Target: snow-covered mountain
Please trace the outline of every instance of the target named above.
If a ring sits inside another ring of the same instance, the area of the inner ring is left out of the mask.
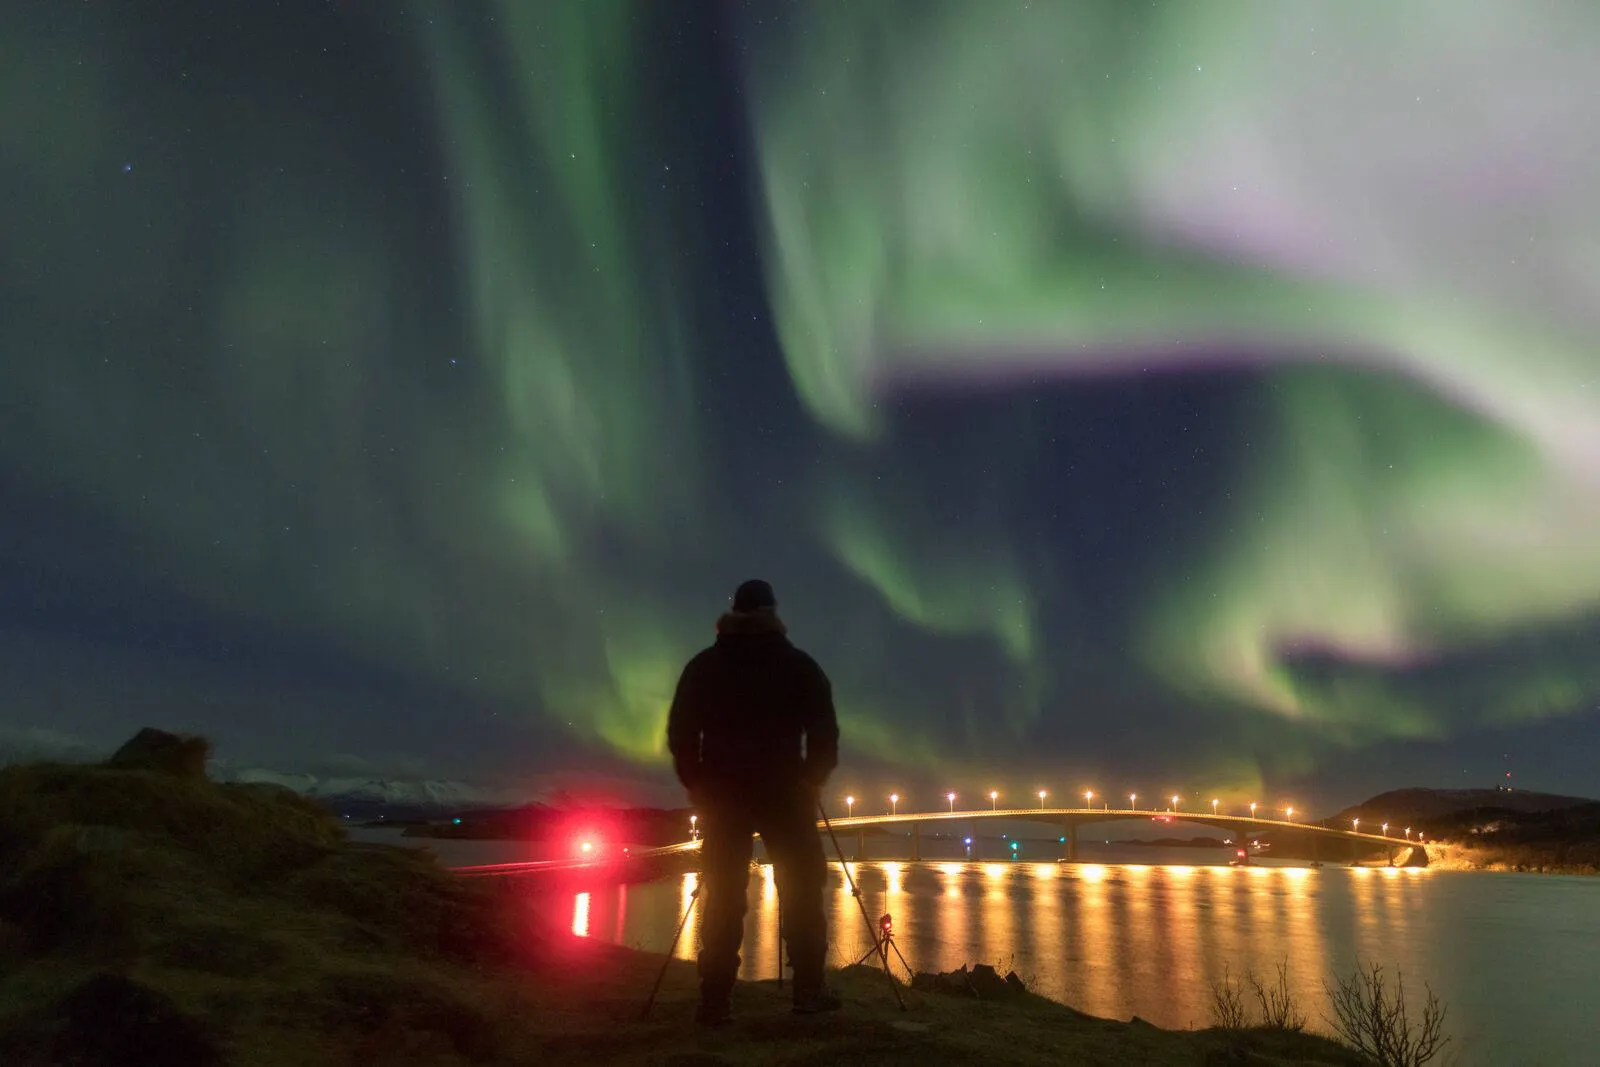
[[[506,790],[486,789],[458,781],[440,780],[410,780],[385,778],[322,776],[305,773],[284,773],[262,768],[217,769],[213,773],[221,781],[278,785],[330,806],[387,806],[442,811],[511,805],[528,802],[531,798]]]

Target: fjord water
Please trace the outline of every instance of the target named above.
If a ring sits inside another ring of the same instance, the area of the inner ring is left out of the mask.
[[[1383,868],[1193,865],[1104,862],[870,862],[850,865],[871,918],[891,914],[896,943],[916,970],[943,970],[981,961],[1017,971],[1037,992],[1095,1015],[1123,1019],[1136,1015],[1167,1028],[1209,1026],[1208,985],[1226,971],[1272,977],[1283,960],[1313,1029],[1328,1030],[1323,982],[1369,961],[1400,967],[1419,1005],[1424,980],[1448,1003],[1451,1061],[1466,1065],[1578,1065],[1600,1063],[1600,879]],[[693,876],[569,896],[574,932],[648,950],[665,951],[695,883]],[[753,980],[776,976],[778,915],[771,867],[752,872],[742,975]],[[837,863],[830,865],[827,902],[833,964],[853,962],[872,947],[871,936]],[[675,955],[692,959],[699,924],[697,907]]]

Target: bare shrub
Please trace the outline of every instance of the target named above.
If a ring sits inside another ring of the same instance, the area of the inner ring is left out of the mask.
[[[1306,1015],[1300,1008],[1290,987],[1287,976],[1287,960],[1278,963],[1276,982],[1269,986],[1251,971],[1246,971],[1245,978],[1254,994],[1261,1009],[1262,1025],[1275,1029],[1299,1033],[1305,1028],[1307,1021]]]
[[[1221,979],[1213,979],[1210,983],[1211,1013],[1213,1024],[1220,1029],[1236,1031],[1248,1028],[1251,1023],[1245,995],[1245,982],[1235,980],[1225,965]],[[1247,970],[1247,977],[1254,978]]]
[[[1448,1009],[1425,984],[1426,996],[1420,1018],[1414,1020],[1409,1016],[1402,973],[1397,967],[1392,994],[1388,987],[1384,967],[1371,963],[1365,971],[1358,968],[1347,978],[1339,978],[1334,986],[1325,986],[1335,1015],[1327,1020],[1341,1039],[1382,1067],[1419,1067],[1433,1059],[1451,1040],[1442,1030]]]

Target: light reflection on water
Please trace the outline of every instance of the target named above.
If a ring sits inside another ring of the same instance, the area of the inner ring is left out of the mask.
[[[1425,979],[1451,1007],[1451,1029],[1462,1064],[1583,1064],[1600,1039],[1600,1024],[1588,1006],[1600,1000],[1600,879],[1464,874],[1410,869],[1184,866],[1095,863],[850,863],[871,923],[891,913],[898,948],[917,970],[944,970],[982,961],[1018,971],[1035,991],[1095,1015],[1126,1019],[1135,1014],[1169,1028],[1209,1025],[1209,984],[1248,969],[1270,981],[1285,961],[1290,981],[1315,1029],[1325,1029],[1323,981],[1368,961],[1400,966],[1417,993]],[[689,873],[676,881],[573,895],[572,929],[643,949],[663,951],[691,899],[698,876]],[[752,980],[777,974],[779,915],[771,867],[752,871],[741,975]],[[850,964],[872,951],[873,936],[838,864],[831,864],[826,903],[832,965]],[[674,955],[692,960],[698,948],[700,907],[694,907]]]

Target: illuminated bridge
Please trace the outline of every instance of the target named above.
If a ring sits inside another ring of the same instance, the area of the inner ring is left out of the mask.
[[[974,825],[987,821],[1024,821],[1058,827],[1064,840],[1061,859],[1077,861],[1078,829],[1084,825],[1126,821],[1174,823],[1179,822],[1215,828],[1238,838],[1270,831],[1276,841],[1298,840],[1307,843],[1311,859],[1348,859],[1366,855],[1384,855],[1393,866],[1428,866],[1426,849],[1418,838],[1360,831],[1358,823],[1350,829],[1328,827],[1316,823],[1220,814],[1213,811],[1189,812],[1175,809],[1039,808],[904,813],[834,818],[830,822],[836,833],[856,832],[856,857],[864,856],[865,828],[909,826],[910,860],[921,860],[921,835],[925,825],[956,824]]]
[[[1390,866],[1427,867],[1429,858],[1420,838],[1361,832],[1358,823],[1347,830],[1313,823],[1220,814],[1213,811],[1189,812],[1172,809],[1052,808],[1039,807],[1022,809],[959,810],[842,817],[830,819],[833,830],[842,838],[855,837],[854,861],[865,856],[865,829],[881,827],[908,827],[909,860],[921,860],[923,826],[974,825],[984,822],[1027,822],[1054,827],[1063,840],[1059,860],[1077,861],[1079,827],[1110,822],[1185,823],[1218,829],[1239,839],[1255,834],[1271,832],[1277,841],[1296,840],[1306,842],[1311,859],[1350,862],[1362,858],[1384,857]],[[616,860],[575,856],[570,859],[535,861],[455,868],[458,873],[469,875],[503,875],[592,868]],[[629,859],[638,862],[661,859],[698,850],[698,838],[676,844],[634,851]],[[817,821],[818,831],[825,829],[823,821]]]

